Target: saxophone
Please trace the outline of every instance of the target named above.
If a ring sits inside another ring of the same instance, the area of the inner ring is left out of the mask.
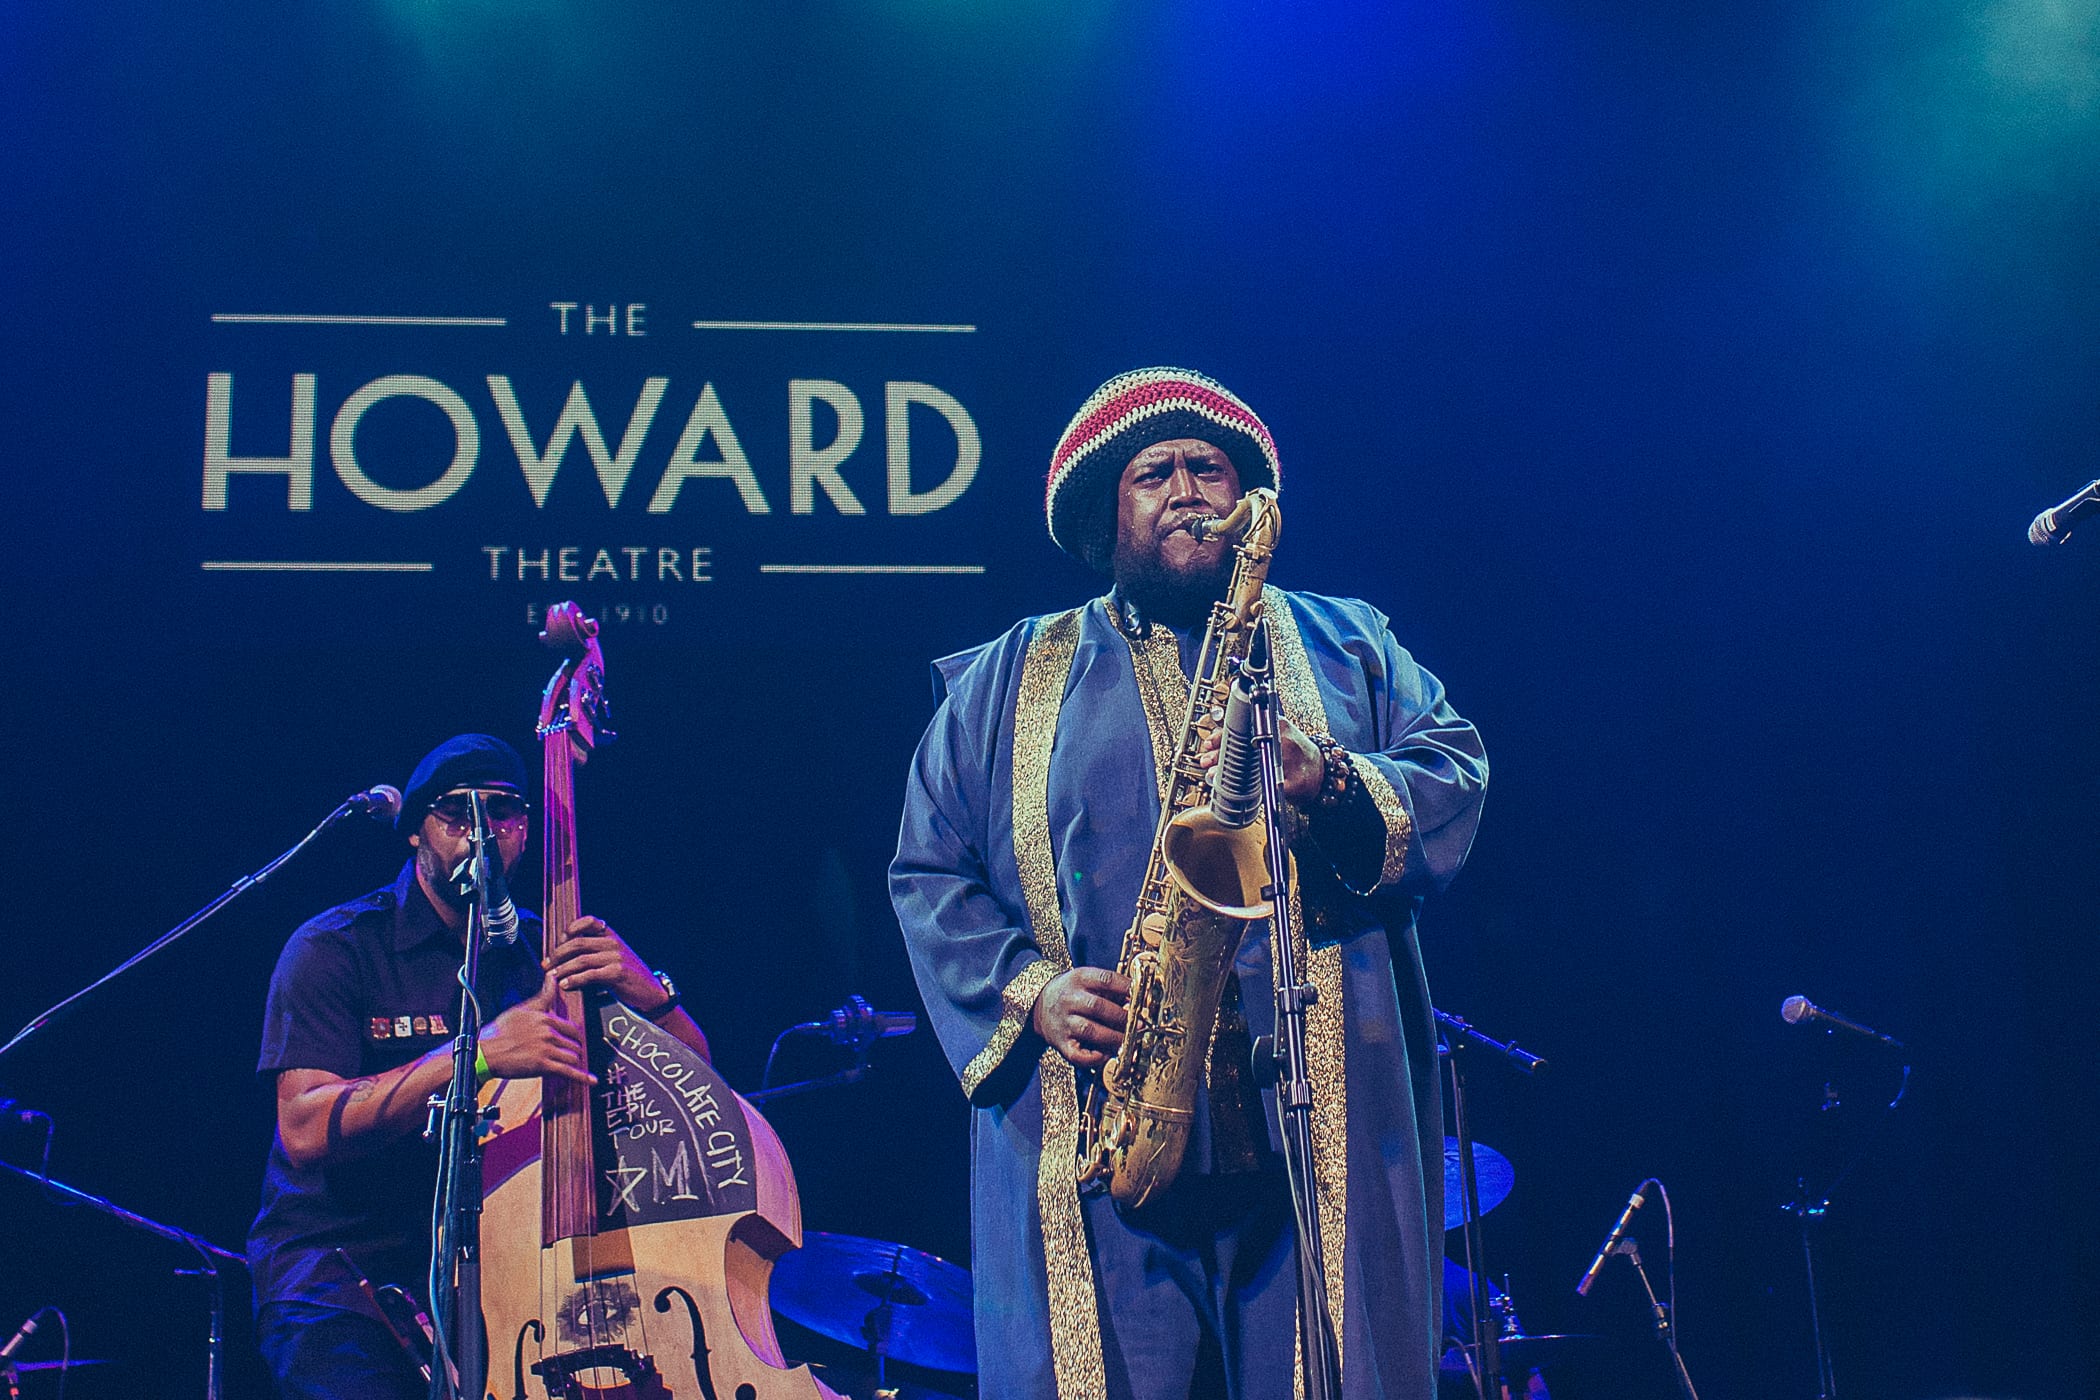
[[[1107,1188],[1119,1205],[1136,1208],[1172,1183],[1182,1162],[1224,987],[1248,924],[1271,916],[1264,830],[1247,803],[1220,816],[1197,758],[1227,706],[1236,669],[1245,663],[1261,620],[1263,587],[1281,528],[1275,492],[1258,487],[1246,493],[1225,518],[1193,527],[1201,539],[1217,533],[1235,539],[1236,559],[1226,594],[1211,610],[1146,872],[1116,969],[1130,982],[1125,1039],[1088,1093],[1080,1121],[1078,1181],[1089,1192]]]

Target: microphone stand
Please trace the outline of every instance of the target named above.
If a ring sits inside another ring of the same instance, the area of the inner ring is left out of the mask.
[[[770,1047],[758,1089],[741,1097],[754,1106],[825,1089],[856,1084],[869,1075],[872,1046],[892,1033],[907,1034],[916,1029],[916,1024],[900,1032],[886,1032],[875,1025],[873,1009],[863,996],[855,995],[826,1022],[806,1022],[790,1026],[778,1034]],[[849,1067],[829,1074],[774,1086],[771,1078],[779,1050],[790,1037],[800,1034],[819,1035],[853,1054],[853,1062]]]
[[[1318,994],[1299,968],[1290,905],[1290,857],[1280,818],[1284,802],[1275,694],[1267,664],[1241,668],[1241,676],[1251,683],[1252,738],[1258,758],[1263,817],[1267,839],[1268,888],[1262,894],[1272,902],[1271,928],[1276,985],[1276,1019],[1273,1060],[1275,1090],[1296,1224],[1300,1337],[1307,1400],[1341,1400],[1339,1345],[1329,1308],[1314,1161],[1312,1123],[1313,1095],[1307,1046],[1306,1011]],[[1266,655],[1267,646],[1258,645],[1249,653]]]
[[[857,1051],[856,1062],[849,1068],[819,1077],[792,1082],[777,1086],[765,1086],[741,1096],[751,1105],[760,1106],[770,1102],[831,1088],[852,1085],[866,1078],[871,1069],[866,1049]]]
[[[1653,1323],[1658,1340],[1662,1342],[1671,1357],[1674,1376],[1686,1400],[1700,1400],[1677,1346],[1670,1309],[1662,1303],[1655,1291],[1641,1259],[1637,1240],[1629,1235],[1620,1241],[1612,1252],[1627,1255],[1639,1278],[1652,1310]]]
[[[68,996],[33,1018],[0,1048],[0,1056],[5,1056],[74,1005],[127,971],[185,936],[249,890],[263,883],[315,839],[345,817],[363,810],[355,798],[344,801],[300,840],[258,870],[244,876],[202,908],[97,979]]]
[[[478,1000],[479,960],[489,925],[490,851],[494,844],[481,795],[470,793],[472,824],[468,880],[472,887],[462,966],[458,976],[462,991],[457,1034],[453,1042],[452,1078],[446,1095],[430,1097],[424,1139],[439,1142],[439,1168],[433,1211],[433,1250],[429,1291],[435,1340],[430,1393],[432,1400],[481,1400],[486,1392],[486,1342],[481,1305],[480,1219],[483,1208],[481,1129],[496,1111],[483,1112],[478,1103],[475,1068],[481,1031],[481,1010]]]
[[[227,1263],[247,1267],[247,1258],[194,1234],[144,1217],[103,1198],[1,1160],[0,1169],[39,1185],[64,1204],[88,1207],[135,1229],[194,1251],[199,1258],[199,1268],[178,1270],[177,1274],[204,1278],[208,1283],[210,1310],[205,1387],[206,1400],[219,1400],[222,1390],[224,1364],[224,1290],[220,1266]]]
[[[1479,1032],[1466,1020],[1432,1008],[1432,1015],[1444,1035],[1438,1049],[1448,1068],[1452,1096],[1454,1133],[1458,1148],[1464,1215],[1462,1230],[1470,1286],[1472,1343],[1468,1350],[1468,1370],[1480,1400],[1497,1400],[1508,1392],[1500,1358],[1500,1330],[1493,1320],[1485,1262],[1485,1250],[1473,1138],[1466,1103],[1466,1084],[1462,1051],[1474,1044],[1500,1056],[1527,1076],[1546,1067],[1547,1061],[1510,1043],[1498,1041]]]
[[[901,1245],[893,1259],[891,1270],[883,1279],[883,1291],[879,1301],[864,1318],[861,1330],[874,1364],[874,1396],[895,1395],[887,1387],[887,1361],[892,1339],[896,1299],[899,1295],[900,1273],[904,1250]]]
[[[1873,1147],[1879,1130],[1884,1127],[1907,1093],[1912,1067],[1907,1063],[1902,1066],[1900,1082],[1894,1097],[1883,1109],[1870,1131],[1822,1193],[1810,1191],[1806,1174],[1797,1178],[1795,1198],[1781,1209],[1796,1219],[1801,1237],[1813,1347],[1817,1368],[1818,1400],[1837,1400],[1834,1366],[1821,1314],[1816,1268],[1815,1236],[1819,1226],[1826,1220],[1832,1196]],[[1825,1084],[1822,1112],[1838,1107],[1830,1085]]]

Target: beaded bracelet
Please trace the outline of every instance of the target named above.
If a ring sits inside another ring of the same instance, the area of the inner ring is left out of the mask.
[[[1330,736],[1315,734],[1312,738],[1321,755],[1323,771],[1317,802],[1318,808],[1330,811],[1339,807],[1347,796],[1351,785],[1356,781],[1355,770],[1348,751]]]

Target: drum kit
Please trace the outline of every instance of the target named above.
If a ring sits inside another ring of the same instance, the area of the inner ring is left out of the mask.
[[[807,1231],[801,1248],[783,1255],[776,1264],[770,1286],[771,1303],[778,1316],[846,1350],[821,1348],[830,1359],[812,1358],[832,1388],[860,1400],[968,1394],[976,1368],[970,1274],[968,1269],[907,1245],[849,1235]],[[892,1362],[909,1369],[908,1376],[891,1377]]]
[[[808,1231],[801,1248],[781,1256],[772,1275],[769,1298],[778,1317],[793,1325],[782,1332],[805,1338],[808,1359],[832,1388],[856,1400],[950,1400],[973,1393],[976,1368],[970,1271],[910,1245],[850,1235]],[[1489,1297],[1505,1370],[1513,1377],[1533,1378],[1529,1395],[1545,1396],[1543,1372],[1597,1342],[1592,1336],[1526,1334],[1506,1293],[1491,1289]],[[1472,1153],[1481,1212],[1500,1206],[1514,1188],[1515,1171],[1507,1156],[1476,1142]],[[1454,1231],[1467,1223],[1458,1140],[1445,1139],[1445,1229]],[[1440,1383],[1447,1394],[1470,1394],[1472,1389],[1465,1351],[1455,1344],[1440,1361]]]

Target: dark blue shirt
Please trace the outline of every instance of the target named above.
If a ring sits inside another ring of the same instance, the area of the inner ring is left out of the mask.
[[[350,1080],[382,1074],[445,1044],[457,1033],[462,939],[441,920],[416,880],[411,860],[391,885],[321,914],[296,930],[278,959],[268,998],[258,1071],[269,1078],[289,1068],[321,1070]],[[279,1135],[270,1151],[260,1209],[247,1241],[256,1301],[299,1300],[362,1310],[354,1278],[333,1252],[343,1248],[375,1283],[404,1283],[420,1296],[428,1264],[437,1150],[413,1133],[349,1160],[301,1167],[290,1162]],[[485,1022],[533,994],[541,982],[539,920],[526,913],[522,937],[512,946],[485,948],[477,988]]]

